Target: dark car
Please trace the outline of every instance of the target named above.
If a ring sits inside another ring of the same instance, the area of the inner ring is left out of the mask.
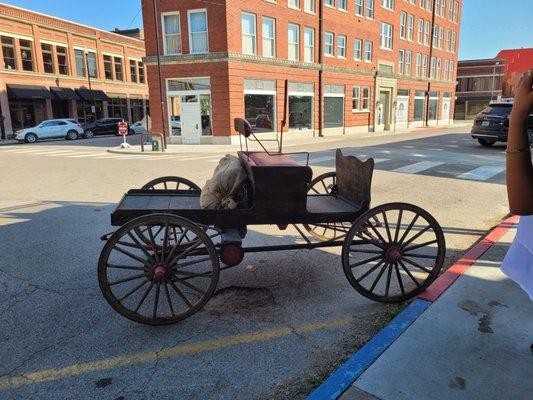
[[[513,105],[512,103],[492,103],[476,116],[471,132],[472,137],[477,140],[481,145],[486,147],[494,145],[497,142],[507,142],[510,115]],[[528,117],[528,130],[531,143],[533,140],[533,114]]]
[[[87,123],[84,127],[85,137],[90,138],[96,135],[106,135],[111,134],[118,135],[118,124],[124,120],[121,118],[104,118],[98,120],[93,123]],[[135,133],[132,129],[130,129],[128,123],[128,135],[131,135]]]

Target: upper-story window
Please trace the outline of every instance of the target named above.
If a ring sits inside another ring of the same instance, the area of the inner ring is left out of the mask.
[[[92,78],[97,78],[97,66],[96,53],[90,51],[86,53],[88,70],[89,76]]]
[[[363,16],[364,10],[364,0],[355,0],[355,14],[361,16]]]
[[[208,35],[207,12],[204,10],[192,10],[188,12],[189,20],[189,37],[190,53],[204,53],[208,52]]]
[[[57,46],[56,49],[57,58],[58,70],[59,74],[64,75],[68,75],[69,73],[68,58],[68,52],[66,47],[61,46]]]
[[[300,8],[300,0],[288,0],[288,5],[290,8],[294,8],[299,10]]]
[[[145,73],[144,64],[140,61],[138,61],[138,69],[139,79],[139,83],[144,84],[145,82]]]
[[[402,11],[400,14],[400,38],[405,39],[407,38],[407,13],[406,13]]]
[[[114,57],[114,62],[115,80],[121,81],[124,81],[123,68],[122,58],[118,57]]]
[[[389,24],[385,23],[381,23],[381,27],[380,46],[381,48],[391,50],[393,49],[393,26]]]
[[[79,49],[75,49],[74,52],[75,56],[76,68],[76,75],[79,77],[86,77],[86,68],[84,55],[84,51]]]
[[[451,37],[451,42],[450,51],[454,53],[456,52],[456,32],[452,32]]]
[[[346,36],[342,35],[338,35],[337,38],[337,57],[342,58],[346,58]]]
[[[453,20],[454,22],[458,22],[458,11],[459,5],[457,1],[454,2],[453,11]]]
[[[294,24],[288,24],[288,59],[290,60],[299,61],[299,26]]]
[[[182,52],[181,30],[180,23],[180,17],[179,13],[173,13],[171,14],[163,14],[163,21],[164,43],[164,54],[169,55],[177,54],[181,54]]]
[[[347,11],[347,0],[339,0],[337,2],[338,6],[338,10],[339,9],[343,11]]]
[[[330,32],[325,32],[324,35],[324,54],[327,56],[334,56],[334,34]]]
[[[406,51],[405,54],[405,70],[404,74],[409,76],[411,75],[412,61],[412,52],[410,51]]]
[[[243,54],[247,54],[254,55],[257,53],[256,42],[256,18],[255,14],[247,13],[243,12],[241,15],[242,42],[242,50]]]
[[[381,4],[383,8],[390,10],[394,10],[394,0],[381,0]]]
[[[362,43],[363,43],[361,39],[355,39],[354,44],[354,60],[361,60],[362,58]]]
[[[264,57],[272,57],[272,58],[276,56],[276,49],[275,30],[276,32],[275,25],[275,19],[267,17],[263,17],[262,22],[262,32],[263,54]]]
[[[54,72],[53,46],[49,44],[43,43],[41,45],[41,49],[43,62],[44,72],[46,73],[53,74]]]
[[[324,4],[327,6],[334,7],[335,5],[335,0],[324,0]]]
[[[431,26],[429,21],[424,21],[425,26],[424,31],[424,45],[429,46],[430,44]]]
[[[103,57],[104,65],[104,71],[105,79],[108,80],[113,80],[113,66],[112,57],[108,55],[104,55]]]
[[[441,5],[440,16],[444,18],[446,17],[446,0],[441,0]],[[453,0],[448,0],[451,1]]]
[[[315,30],[309,27],[305,27],[304,32],[304,62],[313,63],[315,60],[315,53],[314,49],[315,45]]]
[[[365,41],[365,48],[364,61],[367,62],[372,62],[373,44],[371,41]]]
[[[22,61],[22,67],[24,71],[33,71],[34,69],[32,43],[31,41],[27,40],[20,39],[19,42],[21,59]]]
[[[366,0],[366,17],[369,18],[373,19],[374,17],[374,0]]]
[[[407,40],[412,41],[413,41],[414,35],[414,16],[408,13],[407,35]]]
[[[316,0],[304,0],[304,11],[307,12],[312,13],[316,13]]]
[[[13,38],[2,36],[1,38],[3,57],[4,68],[7,70],[17,69],[16,62],[14,42]]]
[[[131,82],[135,82],[134,83],[138,82],[137,63],[137,61],[135,60],[129,60],[130,74],[130,76]]]
[[[418,44],[423,44],[424,25],[424,20],[420,18],[419,17],[418,24],[418,34],[417,36],[418,40]]]
[[[452,21],[453,21],[453,14],[454,0],[449,0],[448,17],[449,20]]]

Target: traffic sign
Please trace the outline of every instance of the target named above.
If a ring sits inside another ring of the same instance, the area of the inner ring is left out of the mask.
[[[123,121],[118,123],[118,131],[119,135],[126,136],[128,132],[128,130],[127,123]]]

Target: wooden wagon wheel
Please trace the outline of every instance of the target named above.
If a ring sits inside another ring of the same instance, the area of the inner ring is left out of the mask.
[[[331,222],[333,223],[310,224],[304,224],[304,227],[310,235],[321,241],[327,241],[340,238],[347,234],[351,226],[349,223],[337,222]],[[330,172],[321,175],[312,180],[308,189],[308,195],[334,195],[337,191],[337,187],[336,172]]]
[[[185,178],[174,176],[165,176],[153,180],[144,185],[141,189],[146,190],[201,190],[201,188],[193,182]]]
[[[405,301],[414,297],[424,291],[437,277],[442,268],[445,256],[445,239],[441,228],[435,219],[426,211],[416,206],[402,203],[391,203],[374,208],[365,213],[352,226],[344,242],[342,253],[342,262],[345,275],[352,286],[366,297],[376,301],[392,303]],[[381,224],[374,223],[379,219]]]
[[[144,190],[184,190],[186,191],[201,190],[200,187],[193,182],[185,178],[180,177],[176,176],[165,176],[163,177],[157,178],[145,184],[141,189]],[[144,244],[149,244],[150,240],[141,229],[137,228],[136,232],[139,237]]]
[[[218,254],[212,241],[202,228],[192,222],[177,216],[165,214],[153,214],[134,219],[123,226],[111,236],[102,250],[98,265],[98,277],[101,290],[108,303],[123,316],[139,323],[154,325],[172,324],[189,317],[200,310],[213,294],[218,281],[220,268]],[[141,229],[150,238],[150,244],[143,243],[137,233]]]

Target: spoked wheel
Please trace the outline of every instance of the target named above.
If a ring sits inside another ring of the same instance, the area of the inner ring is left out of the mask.
[[[201,190],[200,187],[193,182],[187,179],[181,177],[173,176],[168,176],[164,177],[161,177],[153,180],[144,185],[141,189],[146,190]]]
[[[350,228],[350,224],[341,222],[331,222],[333,223],[310,224],[304,224],[304,227],[310,235],[321,241],[328,241],[338,239],[346,235]],[[337,187],[336,172],[330,172],[321,175],[312,180],[308,189],[308,195],[335,195],[337,192]]]
[[[416,206],[402,203],[390,203],[370,210],[359,218],[350,230],[345,240],[342,252],[342,261],[345,274],[351,285],[364,296],[376,301],[389,303],[400,302],[410,299],[424,291],[438,276],[445,258],[445,239],[441,228],[435,219],[426,211]]]
[[[217,284],[220,270],[218,254],[212,241],[202,228],[191,222],[178,216],[163,214],[155,214],[137,218],[124,225],[111,236],[104,247],[100,256],[98,267],[99,284],[103,294],[110,305],[123,316],[139,323],[154,325],[172,324],[189,317],[199,311],[213,294]],[[141,230],[149,237],[149,244],[143,243],[137,233]]]

